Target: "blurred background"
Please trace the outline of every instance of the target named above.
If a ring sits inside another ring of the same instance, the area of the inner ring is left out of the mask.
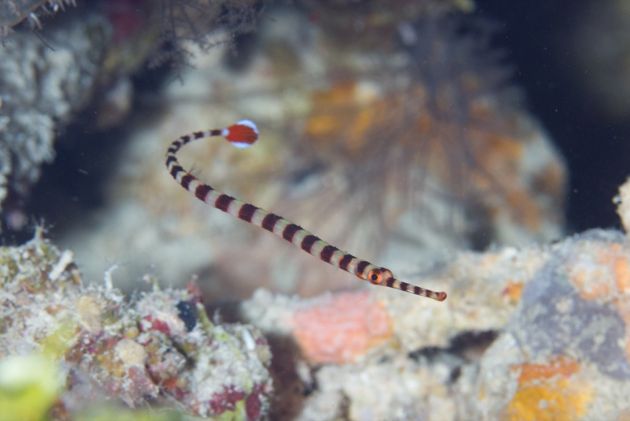
[[[43,224],[56,242],[76,251],[80,266],[89,279],[100,279],[104,271],[116,264],[121,278],[132,284],[149,272],[177,285],[192,276],[226,282],[206,292],[218,298],[245,298],[258,285],[309,295],[346,283],[330,277],[333,271],[294,253],[288,245],[197,202],[167,176],[162,158],[170,140],[190,131],[225,126],[244,117],[258,122],[262,139],[252,150],[238,151],[213,141],[183,151],[183,165],[217,188],[281,214],[351,253],[417,271],[459,250],[484,250],[493,245],[547,242],[590,228],[618,226],[611,201],[627,174],[628,98],[630,51],[630,7],[622,0],[597,2],[516,2],[457,0],[375,1],[135,1],[43,2],[22,0],[4,2],[2,8],[3,42],[1,72],[2,118],[0,128],[2,241],[14,245],[29,239],[36,224]]]

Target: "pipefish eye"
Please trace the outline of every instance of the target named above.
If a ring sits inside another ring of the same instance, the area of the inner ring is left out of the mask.
[[[383,282],[384,278],[384,274],[382,269],[373,269],[368,273],[367,278],[372,284],[380,284]]]

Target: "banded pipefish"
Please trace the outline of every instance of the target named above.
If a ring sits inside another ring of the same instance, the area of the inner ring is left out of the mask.
[[[397,279],[389,269],[377,266],[365,260],[360,259],[330,244],[298,225],[280,216],[216,190],[211,186],[203,182],[182,167],[178,161],[177,154],[181,148],[192,141],[212,137],[223,137],[235,147],[246,148],[255,143],[259,135],[256,124],[249,120],[242,120],[226,128],[199,131],[181,136],[173,141],[167,151],[166,158],[166,166],[171,176],[186,190],[203,202],[251,224],[258,226],[284,239],[297,247],[327,263],[353,274],[360,279],[376,285],[384,286],[416,295],[430,298],[439,301],[444,301],[448,295],[444,292],[433,291]]]

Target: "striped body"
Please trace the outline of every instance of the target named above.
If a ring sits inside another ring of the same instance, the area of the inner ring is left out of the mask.
[[[446,293],[428,290],[396,279],[390,270],[376,266],[369,262],[355,257],[327,243],[315,235],[282,217],[218,191],[203,182],[185,170],[178,162],[176,154],[183,146],[192,141],[203,138],[221,136],[238,147],[245,147],[253,144],[259,135],[255,126],[251,121],[244,120],[224,129],[218,129],[196,132],[182,136],[171,143],[166,156],[166,166],[172,177],[185,189],[202,201],[233,216],[271,232],[323,261],[355,275],[362,280],[441,301],[446,300]]]

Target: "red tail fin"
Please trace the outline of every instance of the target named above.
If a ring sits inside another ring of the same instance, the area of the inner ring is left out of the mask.
[[[258,130],[256,124],[249,120],[242,120],[224,129],[222,133],[224,137],[236,147],[243,148],[251,146],[258,138]]]

